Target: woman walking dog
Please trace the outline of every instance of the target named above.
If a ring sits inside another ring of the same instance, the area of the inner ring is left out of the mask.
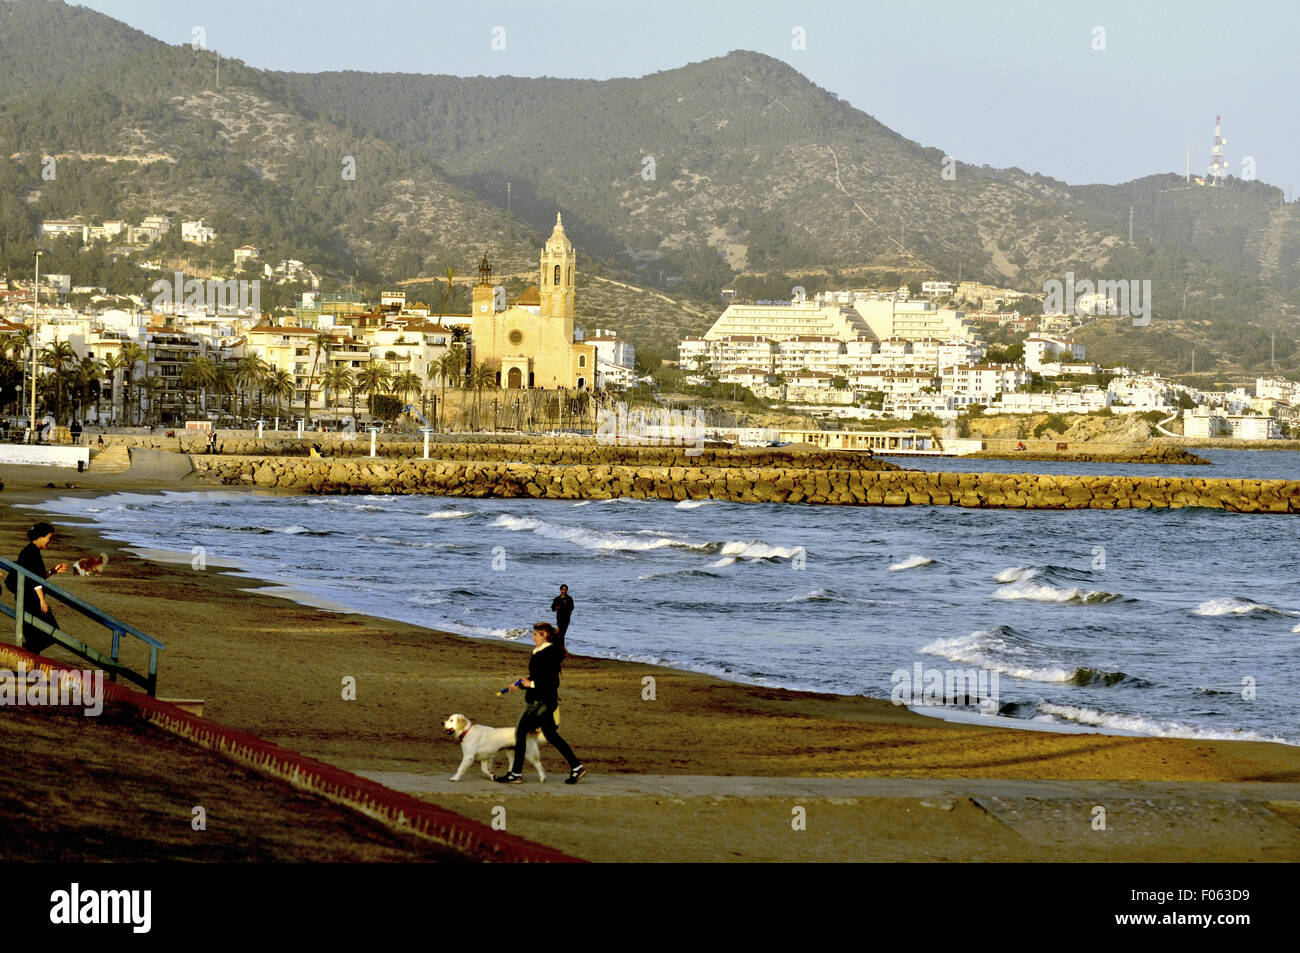
[[[557,642],[557,629],[549,623],[535,623],[533,634],[535,648],[530,658],[528,679],[518,679],[507,691],[520,687],[525,689],[526,706],[517,726],[513,762],[510,771],[494,779],[502,783],[521,783],[528,734],[540,728],[543,736],[570,765],[570,772],[565,784],[575,784],[588,772],[559,733],[554,720],[554,714],[558,706],[558,691],[561,669],[566,653],[562,643]]]

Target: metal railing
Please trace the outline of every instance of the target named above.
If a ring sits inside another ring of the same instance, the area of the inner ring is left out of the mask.
[[[0,558],[0,569],[16,574],[16,605],[12,607],[0,600],[0,611],[15,620],[15,644],[21,647],[24,643],[24,617],[27,624],[48,635],[58,644],[74,654],[102,668],[109,676],[110,681],[116,682],[118,674],[139,685],[151,696],[156,696],[158,653],[166,649],[163,643],[141,632],[20,566],[10,559]],[[106,627],[112,633],[111,652],[109,656],[24,610],[27,577],[44,589],[47,599],[54,598],[84,616]],[[119,660],[122,635],[133,637],[149,647],[148,674],[138,673]]]

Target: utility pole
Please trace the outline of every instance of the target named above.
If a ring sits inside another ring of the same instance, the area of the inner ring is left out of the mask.
[[[1129,223],[1129,244],[1132,245],[1133,241],[1133,222],[1134,210],[1133,206],[1130,206]]]
[[[1190,165],[1191,147],[1189,144],[1186,148],[1186,163],[1185,184],[1190,185]]]
[[[511,183],[507,181],[507,212],[509,213],[511,209]]]
[[[1195,348],[1192,349],[1191,366],[1191,374],[1195,374]]]
[[[39,262],[43,251],[38,249],[34,252],[35,262],[35,280],[33,290],[33,325],[31,342],[32,350],[31,393],[31,405],[28,440],[34,443],[35,429],[37,378],[37,359],[39,344]]]

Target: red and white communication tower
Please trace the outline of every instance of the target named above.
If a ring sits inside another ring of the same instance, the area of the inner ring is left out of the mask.
[[[1228,175],[1228,164],[1222,148],[1227,144],[1227,140],[1221,136],[1221,117],[1216,114],[1215,132],[1208,170],[1208,185],[1223,185]]]

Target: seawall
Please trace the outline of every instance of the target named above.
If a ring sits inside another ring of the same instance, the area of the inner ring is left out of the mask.
[[[559,499],[657,498],[667,500],[708,499],[738,502],[800,502],[847,505],[951,505],[981,508],[1069,509],[1175,508],[1197,506],[1241,512],[1300,513],[1300,480],[1264,480],[1176,477],[1082,476],[872,470],[807,466],[707,465],[689,459],[680,465],[547,463],[365,458],[305,459],[300,457],[194,455],[195,478],[215,484],[244,485],[316,493],[412,493],[472,497],[521,497]]]

